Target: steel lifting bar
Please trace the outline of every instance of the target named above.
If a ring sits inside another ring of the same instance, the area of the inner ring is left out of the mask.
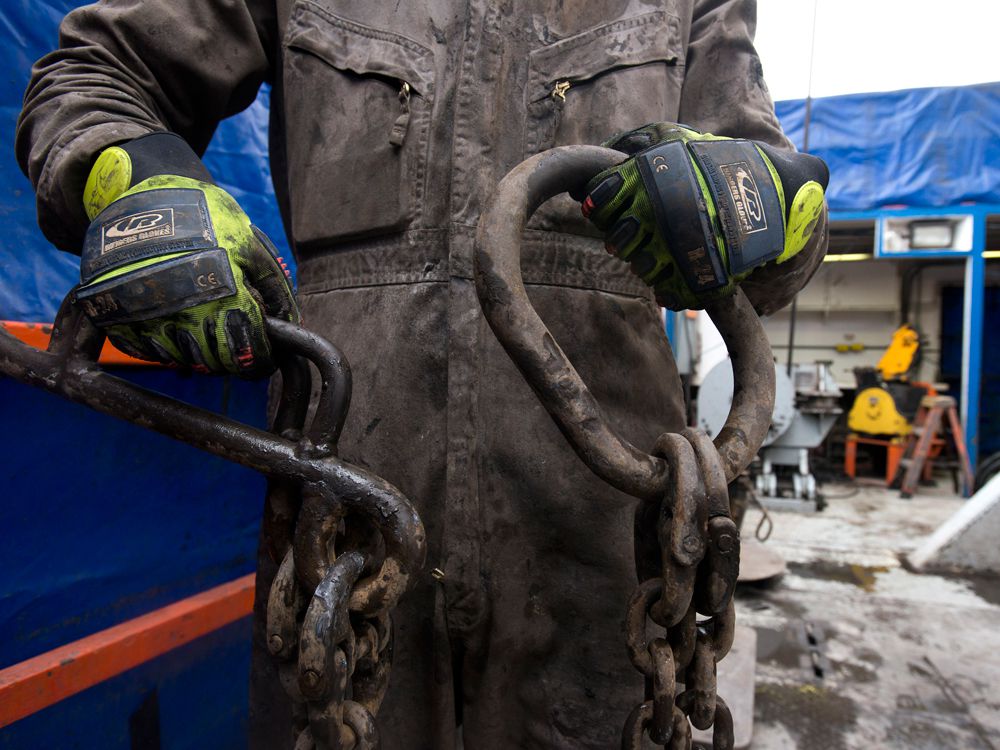
[[[661,497],[670,481],[666,463],[622,439],[608,423],[599,405],[532,306],[527,296],[520,269],[520,238],[529,217],[546,200],[586,182],[590,177],[623,161],[621,152],[593,146],[568,146],[552,149],[525,160],[503,179],[478,226],[475,257],[477,289],[481,304],[492,330],[576,452],[591,470],[621,491],[639,498]],[[741,289],[733,295],[705,306],[726,344],[733,362],[735,390],[730,414],[715,443],[723,462],[727,481],[732,481],[748,465],[765,437],[773,411],[775,379],[771,349],[760,320]]]
[[[291,522],[301,552],[323,547],[310,561],[323,583],[302,592],[311,612],[326,614],[323,593],[332,585],[339,590],[344,605],[364,625],[375,660],[389,635],[388,614],[423,565],[426,552],[425,532],[416,511],[400,491],[386,481],[337,457],[336,446],[350,404],[351,370],[339,350],[324,339],[293,324],[268,318],[267,329],[283,379],[272,434],[136,386],[102,371],[96,362],[105,338],[72,303],[72,292],[61,305],[46,351],[29,347],[0,327],[0,373],[173,438],[261,472],[271,478],[265,527],[270,544],[289,548],[292,534],[282,528]],[[248,614],[253,595],[251,575],[0,671],[0,727]],[[358,671],[355,688],[372,694],[362,703],[342,702],[336,694],[316,696],[319,712],[310,704],[310,727],[319,750],[336,745],[320,739],[329,728],[345,727],[345,735],[375,736],[374,717],[387,683],[389,659],[373,673]],[[322,534],[329,518],[341,520],[345,515],[371,525],[383,538],[385,553],[381,562],[345,548],[333,559],[332,541]],[[285,669],[298,670],[300,682],[315,672],[315,660],[326,660],[325,644],[307,654],[303,639],[296,667],[294,644],[277,652]],[[308,361],[319,372],[318,399],[311,423],[307,425],[313,380]],[[318,509],[312,524],[294,522],[303,496],[307,505]],[[332,574],[355,559],[363,562],[345,585]],[[297,631],[303,612],[270,607]],[[281,519],[272,512],[280,503],[294,515]]]
[[[578,186],[624,158],[619,152],[588,146],[565,146],[541,153],[523,162],[503,179],[479,222],[475,254],[475,277],[480,304],[495,335],[580,458],[597,475],[616,488],[639,499],[634,519],[635,559],[638,584],[628,606],[625,631],[630,661],[645,680],[645,699],[625,718],[621,748],[639,750],[647,736],[654,744],[687,750],[691,745],[691,726],[703,730],[713,727],[713,750],[732,750],[734,725],[726,703],[716,693],[716,665],[731,649],[735,625],[734,591],[739,568],[739,531],[730,514],[727,484],[738,476],[754,456],[766,434],[773,413],[775,377],[771,351],[761,323],[742,290],[705,306],[730,351],[734,372],[734,397],[727,421],[714,443],[701,431],[690,429],[660,435],[651,454],[640,450],[616,433],[586,385],[535,311],[524,288],[520,267],[521,237],[530,215],[547,199]]]
[[[22,382],[47,390],[70,400],[184,442],[205,451],[271,476],[317,483],[334,488],[344,503],[353,507],[368,507],[393,519],[405,539],[411,540],[405,556],[410,560],[422,560],[424,543],[421,522],[403,494],[388,482],[305,442],[291,440],[151,391],[101,371],[95,361],[105,338],[67,298],[59,310],[48,351],[39,351],[26,346],[0,329],[0,372]],[[321,337],[291,324],[267,318],[268,335],[280,349],[301,354],[317,366],[321,379],[319,415],[338,415],[324,435],[335,438],[346,414],[345,396],[349,399],[349,375],[345,375],[343,355]]]

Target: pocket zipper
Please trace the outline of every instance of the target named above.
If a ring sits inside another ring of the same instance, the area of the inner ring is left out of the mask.
[[[401,81],[401,85],[398,97],[401,108],[401,113],[396,119],[392,127],[389,138],[390,144],[396,147],[401,147],[405,140],[409,125],[410,117],[410,96],[411,86],[405,81]]]
[[[564,103],[566,99],[566,92],[571,88],[571,84],[569,80],[556,81],[550,94],[551,98],[556,99]]]

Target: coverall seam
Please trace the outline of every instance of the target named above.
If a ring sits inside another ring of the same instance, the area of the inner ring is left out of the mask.
[[[423,57],[433,57],[433,51],[416,41],[402,35],[368,26],[334,14],[312,0],[297,0],[298,7],[305,8],[316,13],[333,25],[338,26],[350,32],[373,39],[392,43],[405,48]],[[288,42],[283,40],[283,46],[287,46]]]

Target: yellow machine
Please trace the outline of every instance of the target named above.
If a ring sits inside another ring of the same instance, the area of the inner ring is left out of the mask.
[[[848,426],[851,431],[872,435],[883,435],[904,436],[910,433],[912,429],[910,422],[898,411],[893,397],[883,386],[865,388],[859,392],[848,415]]]
[[[904,324],[895,331],[890,344],[881,358],[876,368],[859,368],[855,371],[858,381],[858,393],[848,416],[848,428],[853,432],[870,435],[904,437],[912,431],[912,423],[921,399],[926,393],[925,389],[908,383],[908,374],[915,364],[919,348],[919,332],[912,326]]]
[[[900,379],[904,379],[914,364],[919,347],[919,332],[913,327],[905,323],[894,332],[891,342],[876,367],[884,380],[889,381]]]

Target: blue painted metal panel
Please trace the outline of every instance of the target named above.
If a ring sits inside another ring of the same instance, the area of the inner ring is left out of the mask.
[[[244,750],[247,745],[247,716],[250,624],[249,617],[239,621],[125,673],[0,730],[0,750],[22,750],[41,748],[64,750],[135,750],[129,731],[130,718],[154,691],[158,706],[162,750]]]
[[[979,453],[979,440],[984,311],[985,261],[980,252],[975,252],[967,258],[964,289],[963,322],[962,400],[961,415],[970,462],[974,470],[977,464]],[[975,233],[979,235],[976,246],[981,248],[986,224],[977,222]]]
[[[51,395],[0,377],[3,428],[0,432],[0,482],[6,489],[0,511],[4,542],[0,547],[0,667],[7,666],[252,571],[265,480],[257,474],[164,437],[64,401]],[[145,666],[75,697],[70,708],[55,707],[0,731],[0,747],[122,747],[123,715],[151,685],[160,684],[161,701],[172,691],[183,697],[210,691],[213,698],[186,703],[184,710],[164,715],[163,736],[173,736],[172,747],[243,747],[249,639],[247,627],[212,636],[213,649],[160,658],[161,666],[149,673]],[[163,369],[121,370],[129,380],[262,427],[267,394],[264,384],[208,377],[184,378]],[[71,731],[75,745],[45,740],[54,733],[65,738]],[[221,735],[218,742],[200,744],[200,737]],[[156,682],[160,674],[170,675],[166,683]],[[220,725],[220,710],[228,718]]]
[[[0,667],[4,667],[254,570],[256,533],[265,485],[262,476],[177,442],[1,377],[0,390],[4,428],[0,433],[0,484],[7,489],[0,511],[4,540],[0,547]],[[171,371],[154,369],[128,372],[129,380],[263,427],[266,393],[263,384],[204,377],[181,379]]]

